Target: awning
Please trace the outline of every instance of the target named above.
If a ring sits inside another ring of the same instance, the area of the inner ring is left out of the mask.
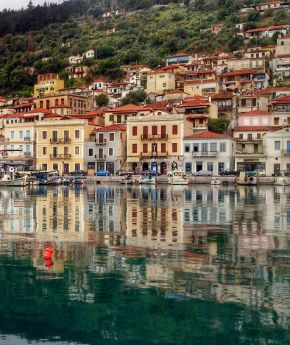
[[[127,159],[127,163],[136,163],[140,162],[140,158],[138,157],[128,157]]]
[[[12,160],[14,161],[6,160],[0,160],[0,164],[13,166],[20,165],[29,165],[29,162],[28,161],[24,161],[18,160],[20,161]]]

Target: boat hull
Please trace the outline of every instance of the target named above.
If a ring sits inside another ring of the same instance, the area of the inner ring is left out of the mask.
[[[0,188],[1,186],[10,187],[23,187],[25,186],[25,182],[24,179],[14,179],[16,180],[6,181],[0,181]]]

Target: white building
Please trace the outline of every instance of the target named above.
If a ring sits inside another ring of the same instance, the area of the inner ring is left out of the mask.
[[[214,175],[218,175],[219,171],[232,168],[233,164],[233,151],[234,141],[229,137],[225,135],[212,132],[206,130],[204,131],[199,131],[191,135],[184,138],[184,170],[188,173],[196,172],[202,170],[212,171]]]

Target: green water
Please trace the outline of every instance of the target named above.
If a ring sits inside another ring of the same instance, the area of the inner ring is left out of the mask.
[[[90,186],[86,188],[59,187],[26,190],[16,189],[0,189],[0,344],[100,344],[149,345],[210,344],[290,344],[290,188],[278,187],[261,188],[193,187],[123,188],[116,186]],[[48,245],[54,248],[52,262],[43,260],[43,251]]]

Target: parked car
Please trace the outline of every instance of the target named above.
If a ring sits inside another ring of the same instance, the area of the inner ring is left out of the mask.
[[[221,170],[219,173],[220,176],[239,176],[240,174],[240,172],[238,171],[233,170],[229,169],[225,169],[227,170]]]
[[[193,176],[212,176],[213,174],[213,172],[211,171],[203,170],[199,170],[201,171],[195,172],[194,171]]]
[[[246,171],[245,174],[245,176],[250,177],[255,177],[257,175],[256,171]]]
[[[263,169],[256,169],[255,171],[257,176],[258,173],[259,175],[260,176],[266,176],[266,171]]]
[[[97,171],[95,174],[95,176],[107,176],[112,175],[110,174],[112,173],[107,170],[99,170],[101,171]]]
[[[159,176],[161,174],[156,171],[152,170],[146,170],[144,171],[140,174],[144,175]]]
[[[80,171],[73,171],[68,173],[69,176],[87,176],[87,172],[83,170],[78,170]]]
[[[117,176],[126,176],[133,175],[133,172],[131,171],[121,170],[117,170],[116,173]]]

